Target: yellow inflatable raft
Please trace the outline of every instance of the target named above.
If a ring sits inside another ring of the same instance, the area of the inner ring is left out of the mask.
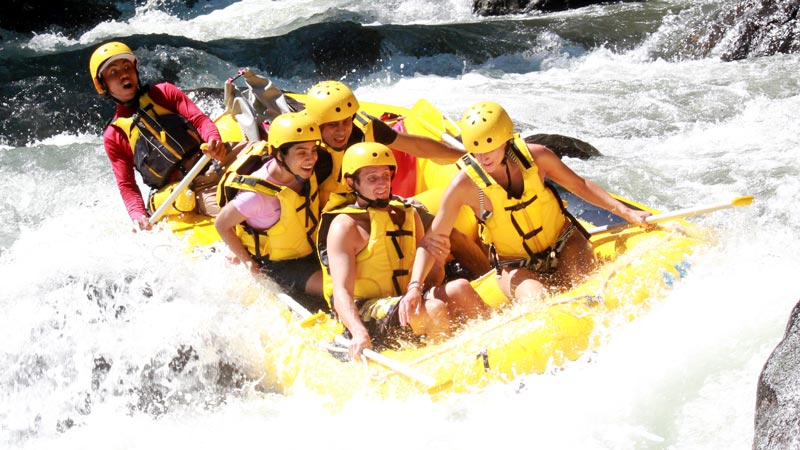
[[[275,299],[289,306],[283,315],[270,323],[263,336],[265,383],[288,394],[311,392],[327,397],[336,405],[356,395],[395,397],[424,394],[438,398],[446,393],[475,391],[495,383],[506,383],[526,374],[538,374],[561,367],[597,350],[613,328],[642,314],[676,282],[686,275],[695,252],[708,241],[707,231],[680,219],[681,214],[660,223],[647,232],[638,227],[615,229],[621,219],[585,203],[564,191],[563,198],[572,212],[592,234],[591,241],[600,264],[581,284],[565,292],[554,293],[542,301],[522,301],[507,303],[492,272],[472,281],[486,301],[496,307],[492,318],[465,323],[447,342],[417,346],[409,344],[404,349],[371,354],[369,364],[345,363],[335,356],[344,349],[336,343],[342,327],[326,313],[306,310],[286,294],[277,294]],[[411,109],[363,102],[361,107],[374,116],[403,121],[407,131],[440,139],[446,134],[459,132],[455,126],[425,101],[420,101]],[[442,189],[457,171],[454,165],[443,165],[416,159],[415,192],[435,211]],[[187,234],[192,245],[214,245],[219,239],[209,218],[187,213],[167,217],[166,222],[177,234]],[[466,213],[456,226],[469,235],[476,236],[474,218]],[[752,198],[742,197],[729,204],[716,205],[715,209],[749,203]],[[620,198],[633,207],[659,212]],[[303,96],[291,95],[301,102]]]
[[[676,282],[687,274],[693,254],[708,239],[704,231],[686,223],[670,223],[647,233],[635,227],[616,234],[600,233],[592,237],[596,254],[605,262],[581,284],[570,290],[549,296],[543,302],[523,301],[502,305],[489,320],[474,320],[464,325],[446,342],[383,352],[379,355],[388,359],[367,366],[340,362],[320,347],[335,341],[342,329],[326,314],[305,315],[299,305],[293,308],[300,314],[285,314],[285,330],[269,330],[264,339],[266,373],[273,377],[270,384],[281,386],[287,394],[311,391],[326,396],[338,403],[355,395],[375,395],[385,397],[402,397],[427,393],[437,398],[446,393],[475,391],[495,383],[506,383],[526,374],[539,374],[560,367],[598,349],[611,329],[642,314]],[[501,296],[493,272],[474,281],[481,293],[489,297]],[[293,300],[281,294],[281,300],[291,306]]]

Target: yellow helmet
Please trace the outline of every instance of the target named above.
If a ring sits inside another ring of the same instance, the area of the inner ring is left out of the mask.
[[[389,166],[393,172],[396,170],[397,162],[391,149],[385,145],[375,142],[362,142],[350,146],[345,152],[342,163],[342,174],[345,176],[352,176],[356,171],[365,166],[380,166],[384,165]]]
[[[485,101],[472,105],[463,115],[461,121],[462,141],[467,151],[473,153],[486,153],[497,148],[514,137],[514,126],[509,116],[502,106],[494,102]]]
[[[308,91],[305,105],[307,113],[315,119],[319,124],[340,121],[352,116],[358,112],[359,104],[350,88],[338,81],[324,81],[315,85]]]
[[[107,64],[118,59],[126,59],[132,62],[138,68],[138,60],[130,48],[126,45],[120,42],[109,42],[102,45],[95,50],[90,58],[89,69],[94,85],[98,93],[102,94],[107,91],[102,83],[100,74]]]
[[[318,125],[313,119],[303,112],[289,112],[278,115],[272,122],[270,126],[268,140],[270,153],[274,154],[283,144],[311,141],[321,141],[321,136]]]

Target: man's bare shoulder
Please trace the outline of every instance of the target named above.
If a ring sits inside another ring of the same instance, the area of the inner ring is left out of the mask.
[[[345,232],[355,227],[358,222],[358,216],[362,215],[360,214],[345,213],[347,214],[337,214],[332,220],[330,224],[330,233],[337,232]]]
[[[349,244],[358,244],[368,239],[369,235],[369,217],[368,213],[348,213],[346,214],[337,214],[331,222],[328,233],[328,238],[329,246],[336,244],[342,245],[346,242]]]

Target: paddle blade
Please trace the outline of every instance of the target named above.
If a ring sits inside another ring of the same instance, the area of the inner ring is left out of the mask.
[[[413,106],[411,110],[415,119],[430,133],[439,139],[457,148],[464,150],[463,144],[454,137],[461,135],[457,125],[428,101],[424,99],[419,99]],[[452,124],[448,130],[447,123]]]
[[[753,196],[741,196],[734,198],[731,202],[732,206],[736,207],[741,206],[745,206],[750,205],[753,201]]]
[[[447,130],[443,114],[433,105],[428,101],[424,99],[419,99],[411,108],[417,119],[421,121],[425,127],[438,136],[447,133]]]

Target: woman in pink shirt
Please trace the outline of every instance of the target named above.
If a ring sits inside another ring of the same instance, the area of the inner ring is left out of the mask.
[[[319,198],[315,168],[321,138],[318,125],[304,113],[291,112],[277,116],[270,126],[268,143],[258,142],[243,151],[223,178],[223,188],[227,192],[220,199],[223,206],[215,221],[217,231],[233,253],[235,261],[242,262],[252,274],[266,274],[291,294],[303,293],[322,297],[322,276],[315,246],[319,211]],[[249,173],[247,167],[258,167]]]

